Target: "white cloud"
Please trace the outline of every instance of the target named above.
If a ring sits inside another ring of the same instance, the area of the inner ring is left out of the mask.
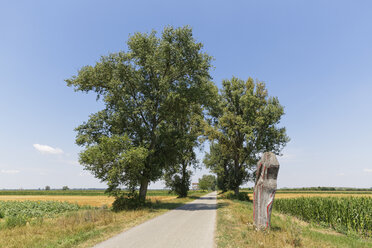
[[[3,174],[16,174],[20,172],[19,170],[3,170],[3,168],[0,172]]]
[[[54,148],[47,145],[33,144],[33,147],[40,152],[44,154],[63,154],[63,150],[59,148]]]
[[[368,173],[372,173],[372,169],[367,169],[366,167],[363,171]]]

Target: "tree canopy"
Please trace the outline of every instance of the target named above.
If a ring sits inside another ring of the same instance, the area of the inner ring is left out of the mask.
[[[217,114],[217,120],[213,128],[209,129],[209,136],[212,143],[210,151],[205,158],[203,163],[219,176],[219,185],[224,189],[230,189],[235,190],[235,194],[239,194],[239,186],[243,183],[254,178],[253,173],[260,155],[265,151],[269,151],[279,154],[281,150],[289,140],[284,127],[277,127],[284,112],[284,108],[280,105],[279,100],[275,97],[269,97],[264,83],[250,78],[246,81],[233,77],[231,80],[224,80],[222,84],[221,98]]]
[[[199,179],[199,181],[198,185],[201,190],[215,190],[216,188],[216,177],[213,175],[203,175],[202,178]]]
[[[212,98],[216,91],[215,86],[210,80],[211,57],[202,51],[203,45],[194,39],[191,28],[186,26],[180,28],[166,27],[159,38],[155,32],[148,33],[136,33],[130,37],[127,43],[128,50],[110,54],[102,57],[94,66],[86,66],[79,70],[78,74],[66,80],[68,86],[73,86],[76,91],[95,92],[98,98],[102,99],[105,105],[104,109],[90,116],[89,120],[76,128],[77,132],[76,143],[85,148],[80,154],[80,163],[97,177],[108,184],[108,191],[117,194],[121,186],[126,186],[134,192],[136,187],[140,186],[140,199],[145,199],[149,182],[158,180],[163,174],[164,170],[180,162],[180,147],[191,147],[177,144],[183,142],[186,134],[184,121],[189,122],[190,112],[201,114]],[[192,137],[191,143],[195,142]]]
[[[81,68],[76,75],[66,80],[68,86],[74,87],[75,91],[92,92],[105,104],[103,109],[91,115],[88,120],[76,128],[77,134],[76,141],[83,149],[79,156],[80,163],[102,181],[108,184],[108,192],[117,196],[117,206],[123,200],[121,188],[125,187],[130,190],[132,196],[137,196],[136,190],[139,186],[139,202],[145,201],[149,183],[164,178],[168,187],[180,196],[186,196],[190,186],[191,166],[198,166],[195,150],[204,141],[199,137],[208,137],[210,144],[210,152],[205,156],[204,164],[216,174],[218,187],[223,190],[233,189],[238,194],[240,185],[248,180],[253,180],[256,163],[263,152],[270,151],[278,154],[289,140],[284,127],[278,127],[284,110],[276,97],[269,97],[265,83],[248,78],[247,82],[234,77],[230,80],[224,80],[220,92],[211,80],[210,72],[212,57],[203,51],[203,44],[194,40],[191,28],[187,26],[179,28],[166,27],[159,36],[155,31],[148,33],[136,33],[128,38],[127,51],[121,51],[104,56],[93,66],[88,65]],[[200,183],[216,181],[211,175],[202,179]]]

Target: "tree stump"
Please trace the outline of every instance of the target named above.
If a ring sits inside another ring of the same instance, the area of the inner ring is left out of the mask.
[[[270,152],[265,152],[260,160],[257,165],[256,179],[255,183],[254,192],[254,204],[253,217],[256,228],[261,230],[269,228],[270,226],[271,215],[273,203],[277,186],[277,179],[279,168],[279,163],[274,153]]]

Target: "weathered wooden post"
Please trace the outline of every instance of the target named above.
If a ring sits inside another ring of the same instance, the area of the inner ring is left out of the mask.
[[[270,152],[265,152],[260,160],[257,165],[256,180],[254,190],[254,206],[253,215],[254,223],[257,229],[266,229],[270,227],[271,213],[276,190],[277,188],[277,177],[279,169],[279,163],[274,153]]]

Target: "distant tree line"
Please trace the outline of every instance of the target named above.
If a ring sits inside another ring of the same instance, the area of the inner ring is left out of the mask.
[[[320,186],[316,187],[310,187],[292,188],[284,188],[278,189],[281,191],[371,191],[372,189],[372,188],[360,188],[342,187],[323,187]]]
[[[254,178],[255,167],[261,153],[269,150],[278,154],[289,140],[283,127],[277,127],[285,111],[276,97],[270,97],[264,83],[250,78],[245,81],[234,77],[223,81],[221,91],[213,82],[210,74],[212,57],[205,53],[202,44],[194,39],[191,28],[186,26],[180,28],[166,27],[159,37],[155,31],[148,33],[136,33],[129,38],[127,50],[103,56],[94,66],[83,66],[76,75],[66,80],[68,86],[73,86],[76,91],[97,93],[97,99],[102,99],[105,106],[101,111],[90,115],[89,119],[77,128],[76,143],[84,148],[79,155],[79,162],[100,180],[108,184],[108,192],[124,203],[122,187],[129,189],[129,198],[145,202],[148,184],[164,178],[167,186],[181,197],[187,196],[191,181],[192,168],[201,166],[196,158],[195,149],[200,148],[207,139],[210,144],[210,151],[204,160],[205,165],[217,175],[217,185],[221,190],[233,189],[238,194],[240,185]]]

